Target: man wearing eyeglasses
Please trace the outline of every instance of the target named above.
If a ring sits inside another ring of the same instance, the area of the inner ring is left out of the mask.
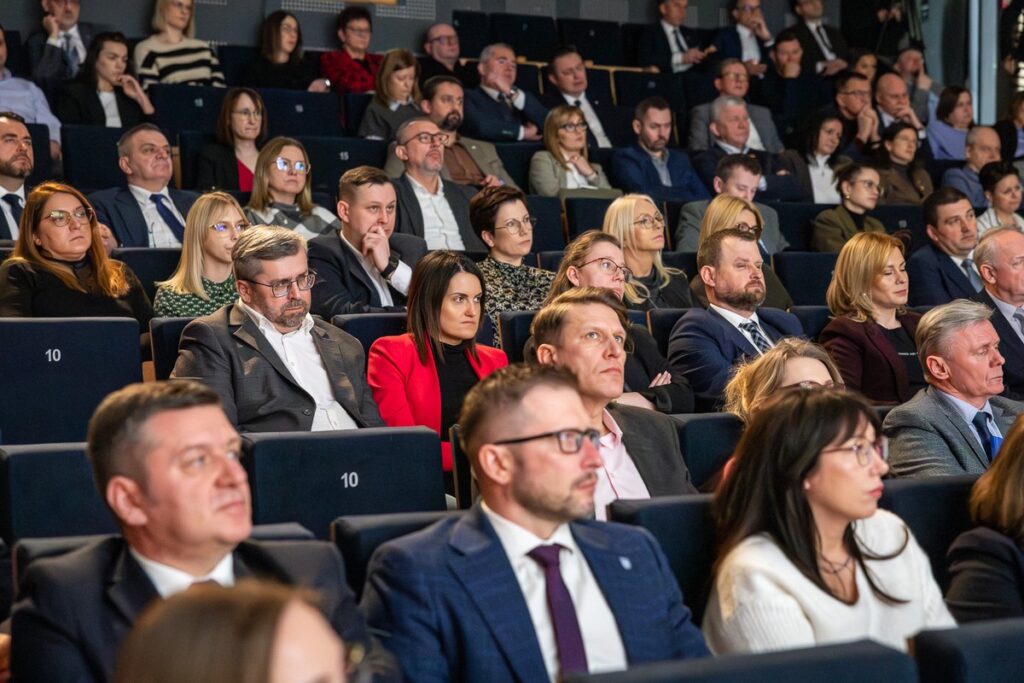
[[[648,662],[703,657],[709,654],[659,547],[648,533],[637,528],[594,522],[595,491],[606,464],[599,450],[602,433],[592,428],[588,409],[571,374],[555,367],[514,365],[491,374],[469,391],[460,414],[461,442],[479,486],[481,501],[464,515],[450,517],[427,529],[380,546],[371,561],[362,606],[370,627],[381,634],[382,644],[397,657],[409,681],[558,681],[574,674],[614,671]]]
[[[773,121],[771,112],[765,107],[748,103],[746,107],[750,125],[749,137],[747,143],[750,149],[780,154],[784,148]],[[719,95],[735,97],[741,99],[747,98],[750,87],[750,77],[740,60],[729,58],[721,61],[713,84]],[[687,149],[692,153],[705,150],[714,145],[714,138],[710,130],[711,103],[707,102],[691,108]]]
[[[448,76],[457,78],[465,89],[476,88],[479,84],[480,77],[475,65],[470,63],[462,64],[460,60],[460,41],[454,27],[447,23],[439,22],[431,25],[425,32],[423,43],[424,56],[419,58],[420,66],[419,76],[421,88],[426,81],[436,76]]]
[[[874,147],[880,143],[880,120],[878,112],[872,107],[872,93],[870,80],[865,76],[855,71],[842,71],[835,79],[835,90],[834,103],[821,109],[820,114],[828,116],[838,116],[843,125],[843,134],[837,151],[856,160],[862,159],[872,151]]]
[[[481,54],[478,69],[480,76],[480,86],[474,89],[467,89],[465,95],[465,118],[466,132],[471,136],[494,142],[505,142],[521,140],[536,141],[541,139],[547,109],[534,94],[520,89],[515,85],[517,72],[515,51],[508,45],[501,42],[486,46]]]
[[[334,326],[309,315],[311,300],[310,290],[316,281],[316,273],[308,268],[305,239],[290,229],[274,226],[255,226],[243,232],[233,248],[232,259],[240,301],[227,305],[211,315],[195,319],[183,331],[172,377],[197,379],[220,394],[225,414],[240,431],[319,431],[384,426],[365,379],[364,351],[357,340]]]
[[[184,236],[185,218],[199,194],[168,187],[174,172],[170,145],[162,131],[153,124],[143,123],[127,131],[118,142],[119,166],[127,181],[127,186],[98,191],[89,196],[100,221],[111,228],[119,245],[123,247],[180,247]]]

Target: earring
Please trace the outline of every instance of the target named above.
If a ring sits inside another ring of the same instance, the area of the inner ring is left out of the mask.
[[[849,201],[851,197],[850,196],[849,194],[844,194],[843,197],[845,200]]]
[[[810,490],[811,487],[810,482],[805,480],[803,483],[803,486],[804,490]]]

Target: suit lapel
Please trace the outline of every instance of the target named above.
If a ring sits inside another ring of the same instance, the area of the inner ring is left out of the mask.
[[[403,227],[408,226],[404,231],[422,238],[424,237],[424,221],[415,192],[408,177],[403,174],[394,184],[399,190],[399,204],[405,214],[403,223]]]
[[[354,388],[348,376],[347,369],[341,360],[344,354],[337,342],[331,339],[319,322],[315,321],[311,334],[315,345],[326,370],[335,398],[338,402],[360,426],[365,426],[360,416],[360,412]]]
[[[229,326],[235,328],[232,333],[235,338],[259,352],[281,376],[301,390],[302,389],[287,369],[284,364],[265,337],[260,333],[256,324],[241,308],[236,305],[229,310]]]
[[[122,237],[122,242],[137,246],[149,246],[148,232],[148,225],[137,202],[129,189],[124,188],[117,193],[115,204],[125,230],[129,234]]]
[[[120,554],[116,559],[108,583],[107,594],[112,604],[121,614],[129,628],[136,620],[141,612],[150,602],[160,597],[154,586],[137,561],[131,556],[126,543],[124,543]]]
[[[380,307],[382,303],[376,288],[363,268],[357,256],[346,244],[342,243],[341,237],[337,235],[337,240],[334,246],[340,249],[340,257],[343,268],[357,280],[364,288],[367,292],[370,305],[374,307]]]
[[[958,267],[947,254],[943,253],[932,245],[929,248],[935,249],[939,268],[943,275],[952,285],[949,289],[954,298],[971,298],[977,295],[966,274],[963,269]]]
[[[977,462],[983,470],[988,469],[989,461],[980,444],[977,436],[956,408],[950,402],[946,400],[934,389],[930,387],[926,390],[938,404],[948,419],[957,429],[960,433],[963,441],[969,448]]]
[[[649,492],[652,496],[665,495],[673,492],[664,490],[664,485],[671,483],[666,480],[664,469],[657,466],[664,456],[660,451],[651,448],[651,442],[642,436],[637,429],[630,427],[629,417],[622,412],[613,408],[609,411],[622,432],[623,444]]]
[[[707,310],[723,327],[726,338],[739,348],[746,356],[757,357],[757,351],[742,333],[734,326],[716,311],[709,307]]]

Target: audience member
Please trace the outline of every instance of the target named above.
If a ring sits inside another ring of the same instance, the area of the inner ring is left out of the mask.
[[[924,202],[923,213],[930,244],[916,250],[908,260],[907,271],[911,285],[909,302],[911,306],[934,306],[948,303],[956,299],[974,297],[982,287],[983,282],[973,259],[973,251],[979,239],[974,209],[965,195],[956,189],[943,187],[936,191]]]
[[[776,210],[765,204],[754,202],[753,199],[760,184],[761,168],[756,159],[746,155],[736,154],[723,157],[717,165],[713,182],[713,189],[717,196],[723,194],[746,200],[755,206],[762,217],[763,229],[759,244],[760,248],[769,255],[785,250],[790,245],[780,230],[778,214]],[[702,222],[711,200],[700,200],[685,204],[681,209],[679,223],[675,230],[673,243],[676,251],[696,252],[699,246]]]
[[[979,237],[988,231],[1000,227],[1008,227],[1019,231],[1024,230],[1024,220],[1018,212],[1021,206],[1022,192],[1019,171],[1014,163],[999,161],[993,161],[982,167],[979,177],[989,208],[976,220]]]
[[[901,44],[907,44],[908,16],[913,10],[905,10],[906,4],[885,0],[865,3],[858,0],[839,0],[840,22],[844,36],[851,47],[859,48],[860,53],[869,50],[876,50],[890,61],[894,58]],[[854,64],[856,57],[852,54],[850,61]]]
[[[47,96],[52,99],[62,82],[76,78],[87,57],[87,53],[98,31],[98,27],[91,23],[79,21],[81,2],[76,0],[41,0],[43,15],[41,29],[28,36],[25,44],[32,80],[43,89]]]
[[[133,60],[141,85],[145,89],[156,83],[225,87],[225,82],[216,53],[208,43],[194,38],[195,20],[195,9],[194,0],[156,0],[151,25],[155,33],[135,46]]]
[[[91,44],[78,72],[76,79],[63,85],[57,94],[55,107],[57,115],[64,124],[103,126],[115,128],[131,128],[143,122],[144,118],[154,114],[155,110],[148,96],[128,69],[128,42],[122,33],[98,33]],[[74,3],[61,3],[67,8]]]
[[[345,577],[345,567],[335,547],[326,543],[307,541],[301,543],[246,540],[252,531],[250,492],[245,471],[239,462],[242,442],[220,407],[218,394],[194,382],[174,381],[130,385],[108,396],[98,407],[90,423],[86,448],[98,489],[121,529],[121,535],[101,538],[73,552],[32,562],[22,578],[20,596],[12,617],[12,673],[18,681],[112,681],[119,648],[140,613],[150,604],[182,592],[195,583],[215,582],[230,587],[242,578],[255,578],[319,590],[322,611],[350,649],[366,652],[372,643]],[[390,657],[374,647],[366,662],[383,675],[397,676]],[[225,661],[225,651],[218,650],[210,656]]]
[[[824,23],[823,18],[824,8],[822,0],[790,0],[791,11],[797,17],[797,21],[791,29],[800,41],[803,52],[803,69],[828,76],[833,76],[848,67],[849,51],[845,40],[839,29]]]
[[[286,227],[308,239],[331,234],[341,228],[337,216],[327,209],[314,203],[312,199],[312,172],[308,155],[302,143],[295,139],[286,137],[274,137],[262,147],[256,160],[252,191],[249,202],[245,208],[247,218],[255,225],[263,224]]]
[[[838,74],[834,80],[835,90],[834,103],[824,108],[821,112],[831,115],[838,115],[843,124],[843,135],[839,149],[845,154],[859,161],[880,141],[880,122],[878,112],[871,106],[872,88],[869,78],[855,71],[845,71]]]
[[[418,103],[421,99],[418,83],[418,61],[409,51],[402,49],[393,49],[384,53],[381,64],[376,76],[376,84],[373,98],[364,113],[358,129],[358,137],[391,141],[398,127],[407,120],[423,115]]]
[[[999,337],[999,353],[1007,360],[1002,370],[1004,389],[1003,396],[1018,401],[1024,399],[1024,329],[1021,324],[1024,319],[1024,282],[1020,280],[1019,269],[1024,260],[1024,237],[1019,228],[998,227],[988,232],[978,245],[975,256],[984,285],[982,291],[973,298],[994,310],[991,322]]]
[[[688,308],[693,306],[687,274],[679,269],[665,266],[661,257],[666,242],[665,219],[650,197],[640,194],[630,194],[614,200],[605,213],[602,231],[616,237],[622,246],[624,261],[632,276],[626,283],[624,301],[630,309],[647,310],[659,308]]]
[[[742,63],[751,78],[763,77],[768,70],[769,58],[769,49],[773,44],[773,38],[767,26],[761,7],[761,0],[732,0],[730,14],[736,25],[719,29],[714,40],[716,58],[725,59],[737,59]]]
[[[701,242],[697,258],[699,273],[709,304],[707,310],[691,309],[676,324],[671,333],[668,346],[669,360],[675,370],[686,376],[697,395],[706,403],[719,403],[732,366],[741,359],[763,354],[784,336],[803,336],[798,318],[789,313],[771,308],[759,308],[765,299],[765,279],[762,271],[763,261],[758,249],[755,232],[731,227],[709,233]]]
[[[882,144],[876,156],[876,168],[880,176],[881,183],[885,190],[879,199],[882,204],[899,204],[920,205],[934,191],[930,175],[919,160],[919,139],[912,125],[897,121],[885,129],[881,136]]]
[[[246,579],[233,587],[224,587],[218,584],[198,585],[147,608],[133,627],[119,653],[114,683],[176,683],[180,681],[195,683],[226,683],[239,680],[251,683],[291,683],[304,680],[322,683],[342,683],[346,681],[344,646],[316,603],[317,593],[309,594],[271,582]]]
[[[10,70],[6,66],[8,55],[5,28],[0,24],[0,108],[18,115],[24,119],[24,123],[35,123],[46,125],[49,133],[51,159],[58,160],[61,155],[60,135],[61,123],[51,111],[43,91],[30,81],[13,76]]]
[[[841,249],[826,296],[832,318],[819,335],[819,341],[839,368],[846,386],[860,392],[874,404],[898,404],[909,400],[926,385],[914,338],[921,315],[907,309],[908,285],[903,243],[897,238],[883,233],[867,232],[854,235]]]
[[[419,58],[421,86],[425,85],[426,81],[436,76],[447,76],[457,79],[463,88],[472,89],[479,85],[479,74],[473,63],[462,63],[460,56],[460,38],[452,25],[439,21],[429,26],[424,34],[423,49],[424,56]]]
[[[233,268],[240,300],[192,322],[184,329],[172,377],[198,379],[220,395],[226,417],[242,431],[312,431],[349,429],[383,425],[364,377],[364,353],[358,341],[341,330],[309,315],[310,291],[317,277],[308,267],[304,237],[284,227],[260,225],[243,231],[232,251]]]
[[[1024,91],[1018,91],[1011,95],[1007,118],[997,121],[993,126],[999,136],[1001,152],[1001,158],[1008,161],[1014,160],[1024,157]]]
[[[197,183],[200,190],[220,189],[228,191],[253,192],[254,170],[258,166],[259,148],[266,139],[268,126],[265,105],[259,93],[249,88],[231,88],[226,94],[221,106],[216,129],[217,142],[202,145],[197,160]]]
[[[338,232],[324,234],[310,241],[308,247],[310,265],[317,274],[317,285],[312,291],[312,312],[328,321],[339,314],[404,310],[413,268],[428,250],[425,241],[415,236],[394,232],[397,201],[394,187],[382,170],[368,166],[361,166],[346,171],[339,180],[337,212],[341,227]]]
[[[250,227],[239,204],[231,195],[224,192],[212,192],[203,195],[194,203],[187,216],[180,260],[173,274],[166,281],[158,282],[154,303],[155,316],[196,317],[212,314],[226,304],[234,303],[239,297],[232,268],[232,250],[242,232]]]
[[[656,0],[657,8],[661,18],[657,23],[648,25],[640,35],[637,48],[637,63],[642,66],[656,66],[662,73],[687,72],[701,64],[714,50],[707,37],[696,30],[683,25],[687,15],[689,0]]]
[[[648,194],[657,202],[672,201],[690,202],[709,198],[708,192],[695,170],[686,152],[680,149],[669,149],[668,144],[673,132],[673,115],[669,103],[658,95],[642,100],[636,107],[632,127],[638,139],[629,148],[615,148],[612,157],[613,175],[617,178],[619,187],[627,192]]]
[[[276,10],[265,17],[261,26],[260,52],[258,57],[248,63],[242,74],[240,85],[252,88],[274,88],[296,90],[307,90],[311,92],[330,92],[330,81],[318,77],[316,65],[303,57],[301,28],[295,15],[284,10]]]
[[[889,469],[879,419],[873,407],[856,393],[819,388],[792,388],[765,402],[747,426],[736,450],[735,466],[714,501],[719,543],[714,581],[702,629],[713,652],[719,655],[799,648],[867,638],[905,652],[911,637],[925,629],[956,627],[933,576],[929,559],[902,520],[877,506],[884,487],[882,478]]]
[[[31,176],[34,168],[34,153],[30,134],[22,117],[12,112],[0,112],[0,240],[10,241],[19,239],[19,224],[24,208],[27,194],[32,189],[26,186],[26,179]]]
[[[864,76],[873,87],[879,72],[878,57],[875,53],[865,49],[851,50],[850,66],[850,70]]]
[[[1024,409],[1024,404],[999,396],[1004,390],[1003,371],[1004,359],[998,350],[1000,339],[991,322],[992,310],[983,304],[971,301],[959,300],[931,309],[920,320],[915,340],[928,387],[909,401],[892,409],[884,420],[884,432],[888,439],[892,475],[898,477],[927,477],[963,474],[979,474],[988,468],[1011,424]]]
[[[483,306],[494,327],[493,345],[500,347],[499,314],[507,311],[538,310],[547,296],[554,277],[554,273],[525,264],[524,259],[532,252],[534,227],[537,219],[530,215],[525,195],[516,188],[499,186],[482,190],[470,200],[470,221],[475,234],[488,248],[488,257],[478,264],[487,294]],[[561,226],[549,226],[553,230]]]
[[[465,90],[465,123],[467,132],[473,136],[490,141],[540,140],[547,110],[534,94],[520,89],[515,85],[517,69],[515,52],[508,44],[496,43],[486,46],[480,56],[478,67],[481,82],[477,88]]]
[[[621,195],[621,191],[612,188],[600,164],[589,161],[587,141],[587,124],[583,113],[579,108],[568,105],[559,105],[550,110],[545,121],[543,134],[544,148],[533,155],[530,162],[529,181],[531,193],[543,196],[556,196],[563,200],[568,197],[608,197]]]
[[[396,156],[404,163],[404,173],[394,181],[398,202],[397,232],[415,235],[426,240],[428,250],[442,249],[484,251],[486,247],[472,231],[469,216],[469,200],[476,190],[446,180],[441,177],[449,134],[444,132],[428,117],[417,117],[401,125],[396,133]]]
[[[458,79],[452,76],[437,76],[426,80],[423,85],[423,93],[420,107],[423,112],[447,137],[441,177],[445,180],[464,185],[483,187],[509,186],[514,188],[518,187],[506,170],[493,144],[484,141],[461,136],[458,131],[463,122],[464,90]],[[388,176],[394,178],[401,176],[404,171],[403,163],[396,154],[397,144],[392,143],[389,148],[384,169]]]
[[[844,126],[838,116],[825,113],[818,113],[812,116],[796,149],[786,151],[784,155],[794,169],[802,191],[802,200],[809,203],[839,205],[842,201],[838,187],[837,173],[839,169],[851,163],[851,159],[841,153],[840,146]]]
[[[125,177],[127,187],[116,187],[93,193],[90,197],[100,222],[110,227],[119,245],[125,247],[180,247],[184,236],[184,218],[198,197],[197,193],[169,188],[173,175],[171,147],[162,131],[153,124],[143,123],[125,132],[118,141],[117,148],[120,169]]]
[[[933,158],[937,160],[961,160],[965,158],[965,149],[969,132],[975,126],[972,99],[970,91],[960,86],[949,86],[943,90],[938,99],[934,116],[927,125],[926,130]]]
[[[609,148],[614,145],[605,132],[606,127],[595,107],[611,106],[612,102],[588,96],[588,81],[587,70],[582,56],[575,46],[569,45],[556,48],[547,65],[547,79],[552,87],[546,88],[542,101],[545,106],[552,108],[561,105],[568,105],[580,109],[587,125],[587,141],[589,145],[601,148]]]
[[[589,519],[600,509],[595,490],[611,464],[600,450],[601,432],[593,428],[590,411],[577,392],[577,381],[568,372],[547,367],[517,365],[494,373],[471,390],[460,417],[461,446],[468,457],[483,500],[464,515],[450,517],[425,530],[382,545],[371,560],[362,605],[371,626],[386,635],[382,643],[398,657],[408,680],[554,681],[570,674],[619,670],[645,662],[706,656],[707,652],[662,553],[649,534],[635,527],[598,523]]]
[[[813,250],[821,252],[838,252],[849,239],[857,234],[865,232],[885,232],[885,228],[879,219],[866,215],[868,211],[875,209],[880,198],[884,193],[879,172],[872,167],[855,164],[848,164],[836,172],[836,183],[843,201],[833,209],[828,209],[818,214],[813,221],[810,243]]]
[[[801,65],[803,51],[797,36],[788,28],[778,34],[771,49],[771,61],[758,90],[757,102],[767,107],[772,113],[774,122],[784,141],[792,139],[807,113],[814,111],[828,103],[832,97],[832,87],[824,78],[813,70],[804,70]]]
[[[911,106],[906,84],[898,74],[892,73],[880,74],[874,86],[874,98],[879,119],[879,135],[884,137],[885,133],[897,122],[905,124],[914,130],[915,136],[923,142],[926,138],[927,133],[924,124]],[[925,147],[926,151],[930,153],[930,147]]]
[[[982,167],[1001,160],[999,138],[994,129],[986,126],[976,126],[965,135],[965,162],[962,167],[946,169],[942,177],[941,186],[954,188],[964,194],[973,206],[981,208],[990,206],[979,176]]]
[[[781,153],[784,147],[774,124],[771,111],[766,107],[747,103],[746,108],[749,121],[749,134],[747,145],[750,149],[775,153]],[[719,63],[713,85],[719,96],[733,97],[743,100],[748,96],[750,77],[743,63],[737,59],[724,59]],[[716,135],[711,132],[710,127],[712,103],[708,102],[691,107],[687,145],[687,150],[694,153],[708,149],[714,144]]]
[[[892,64],[893,71],[903,79],[908,90],[910,105],[920,121],[927,124],[936,117],[933,115],[936,111],[940,94],[943,88],[928,75],[922,50],[918,46],[910,45],[900,50],[896,59]]]
[[[456,424],[467,392],[481,379],[508,363],[505,353],[498,349],[475,343],[482,323],[485,294],[483,277],[473,261],[463,254],[449,251],[435,251],[422,258],[414,269],[409,289],[406,334],[378,338],[369,348],[367,378],[383,421],[391,427],[425,426],[439,434],[442,442],[442,464],[445,472],[452,471],[452,456],[449,438],[451,427]]]
[[[377,72],[380,67],[382,55],[368,52],[372,35],[372,20],[368,9],[361,5],[348,5],[338,15],[336,22],[336,34],[343,49],[322,54],[320,60],[320,73],[327,78],[330,86],[340,95],[352,93],[366,93],[374,90]]]

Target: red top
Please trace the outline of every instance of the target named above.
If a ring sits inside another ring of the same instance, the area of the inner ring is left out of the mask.
[[[353,59],[346,49],[321,54],[320,67],[321,75],[331,81],[331,87],[339,94],[372,92],[375,88],[375,79],[382,60],[382,55],[373,53],[366,53],[363,62]]]
[[[254,174],[248,167],[244,165],[242,161],[236,159],[237,168],[239,183],[239,190],[243,192],[252,192],[254,179]]]

